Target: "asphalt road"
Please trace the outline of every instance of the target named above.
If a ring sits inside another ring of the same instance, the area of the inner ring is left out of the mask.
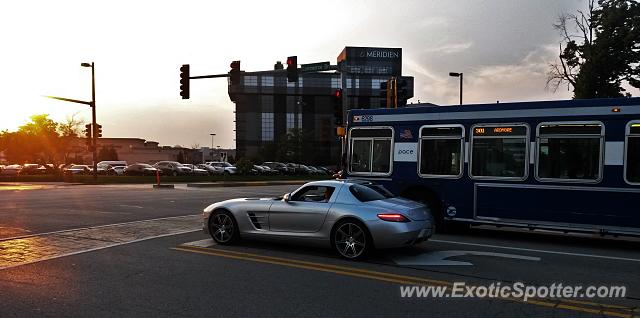
[[[51,256],[45,260],[23,258],[24,264],[0,269],[0,317],[115,317],[291,316],[310,317],[396,317],[405,316],[484,317],[640,317],[640,253],[638,240],[604,239],[583,236],[480,229],[453,234],[437,234],[432,240],[415,247],[389,251],[378,251],[362,262],[344,261],[327,249],[251,241],[243,241],[233,246],[217,246],[194,225],[194,231],[171,232],[172,219],[186,224],[210,202],[234,197],[278,195],[296,186],[158,190],[143,186],[50,186],[39,189],[0,190],[0,225],[5,233],[0,240],[0,258],[14,252],[11,245],[45,241],[53,235],[43,233],[91,227],[87,229],[63,232],[78,251]],[[530,300],[499,298],[407,298],[401,297],[401,287],[417,284],[448,287],[457,282],[470,286],[509,285],[519,281],[528,286],[549,286],[554,283],[584,286],[617,285],[626,286],[627,294],[625,298],[545,298]],[[137,231],[145,225],[158,233],[132,239],[120,238],[135,226]],[[100,248],[89,249],[86,240],[104,243]],[[167,217],[175,218],[111,225]],[[168,232],[158,232],[161,222]],[[29,235],[21,240],[11,237]]]

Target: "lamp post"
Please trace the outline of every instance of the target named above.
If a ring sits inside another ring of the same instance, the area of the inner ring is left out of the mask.
[[[463,87],[463,73],[450,72],[449,75],[449,76],[454,77],[459,77],[460,81],[459,87],[460,91],[459,96],[460,101],[460,105],[462,105]]]
[[[211,143],[211,147],[210,156],[212,161],[213,161],[213,157],[214,141],[214,136],[217,134],[213,133],[210,133],[212,141]]]
[[[95,69],[94,62],[89,63],[81,63],[82,67],[91,67],[92,83],[92,99],[90,103],[90,106],[92,110],[92,147],[93,169],[93,176],[94,180],[97,180],[97,134],[96,111],[95,88]]]
[[[79,100],[68,98],[53,96],[43,96],[45,97],[63,101],[87,105],[91,107],[92,111],[92,119],[90,141],[90,146],[92,150],[93,166],[93,177],[97,182],[97,133],[96,112],[95,89],[95,68],[94,61],[90,63],[81,63],[81,67],[90,67],[92,72],[92,100],[88,102],[86,101]]]

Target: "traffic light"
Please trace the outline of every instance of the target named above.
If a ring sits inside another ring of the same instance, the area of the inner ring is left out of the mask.
[[[184,99],[189,99],[190,97],[190,68],[189,64],[185,64],[180,67],[180,96]]]
[[[240,84],[240,61],[238,60],[236,61],[232,61],[230,65],[231,69],[229,73],[230,79],[230,84],[232,85],[236,85]]]
[[[96,124],[96,128],[94,132],[94,136],[96,136],[96,138],[101,138],[102,136],[102,126],[100,124]]]
[[[408,92],[408,81],[405,79],[401,78],[397,80],[397,105],[400,106],[406,106],[409,95]]]
[[[298,80],[297,56],[291,56],[287,58],[287,74],[288,82],[297,82]]]
[[[343,102],[342,89],[336,89],[332,96],[333,103],[334,109],[334,121],[335,125],[340,126],[344,124],[343,111]]]
[[[92,125],[90,124],[86,124],[85,126],[85,130],[83,131],[86,138],[85,141],[88,148],[88,151],[92,151],[93,150],[92,145]]]
[[[92,135],[91,128],[92,125],[90,124],[86,124],[85,127],[84,134],[87,139],[91,139]]]

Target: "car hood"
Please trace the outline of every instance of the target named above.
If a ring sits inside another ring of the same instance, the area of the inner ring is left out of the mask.
[[[427,213],[428,209],[424,204],[410,200],[398,197],[381,200],[370,201],[366,203],[382,208],[387,209],[391,212],[395,212],[403,214],[410,218],[411,220],[418,221],[426,220],[428,218]]]

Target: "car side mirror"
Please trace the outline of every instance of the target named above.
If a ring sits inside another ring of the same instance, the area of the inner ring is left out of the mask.
[[[287,193],[283,195],[283,201],[285,202],[289,202],[290,200],[290,193]]]

